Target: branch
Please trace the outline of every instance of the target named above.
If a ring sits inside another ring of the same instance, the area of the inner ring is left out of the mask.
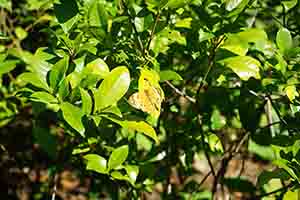
[[[124,1],[125,0],[122,0],[123,4],[124,7],[129,18],[129,20],[133,28],[135,34],[138,41],[140,50],[143,54],[144,57],[144,47],[141,39],[136,27],[134,22],[134,18],[130,13],[129,9]]]
[[[263,197],[269,196],[273,194],[278,193],[278,192],[286,190],[294,186],[294,183],[291,183],[281,188],[275,190],[268,193],[263,194],[261,195],[255,196],[255,199],[261,199]]]
[[[156,27],[159,20],[160,15],[160,11],[159,9],[153,26],[150,34],[150,37],[145,50],[149,51],[150,46],[152,39],[153,39]]]
[[[217,38],[218,40],[216,44],[214,44],[209,54],[208,63],[208,68],[202,80],[201,81],[196,93],[197,96],[197,98],[201,90],[204,85],[205,80],[207,79],[208,75],[212,68],[214,63],[215,53],[216,55],[216,50],[225,38],[225,35],[224,35],[219,38],[221,39]]]
[[[169,81],[165,81],[165,82],[169,87],[173,89],[174,92],[181,96],[185,98],[192,103],[196,103],[196,99],[195,99],[192,97],[188,96],[185,92],[181,91],[177,88],[170,82]]]
[[[205,149],[205,147],[204,149],[205,145],[204,134],[203,133],[200,129],[201,137],[201,142],[203,146],[205,156],[208,162],[211,172],[215,179],[216,179],[216,174],[212,163],[210,157],[208,153]],[[200,115],[197,115],[198,122],[201,126],[201,120]]]

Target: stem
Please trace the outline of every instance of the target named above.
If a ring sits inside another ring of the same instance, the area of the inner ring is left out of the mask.
[[[201,81],[196,93],[197,96],[197,98],[201,90],[204,85],[204,83],[208,76],[210,71],[211,71],[212,68],[214,63],[215,53],[216,55],[216,50],[225,38],[225,35],[223,35],[219,40],[219,37],[217,43],[213,44],[212,51],[211,49],[210,54],[208,60],[208,68],[202,80]]]
[[[133,16],[131,14],[129,10],[129,9],[124,1],[123,0],[123,5],[129,18],[129,20],[133,28],[134,32],[136,36],[136,38],[138,42],[140,50],[143,54],[144,57],[144,47],[142,41],[135,25]]]
[[[256,196],[257,199],[261,199],[263,197],[269,196],[273,194],[278,193],[278,192],[286,190],[294,186],[294,183],[291,183],[281,188],[275,190],[268,193],[267,193],[260,195]]]
[[[216,178],[216,175],[212,162],[208,153],[205,149],[204,146],[205,148],[205,142],[204,138],[205,136],[201,130],[201,141],[204,151],[205,156],[208,162],[212,175]],[[199,124],[201,124],[200,117],[200,115],[198,115],[198,118],[197,116]]]
[[[150,34],[150,37],[145,50],[149,51],[151,42],[154,36],[155,31],[157,24],[159,20],[160,15],[160,11],[159,9],[153,26]]]
[[[192,103],[196,103],[196,99],[195,99],[191,97],[186,94],[184,93],[186,92],[181,91],[177,88],[171,83],[169,81],[165,81],[168,86],[174,90],[174,92],[181,96],[182,96]]]

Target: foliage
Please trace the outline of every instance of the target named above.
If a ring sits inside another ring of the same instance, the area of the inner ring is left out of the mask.
[[[33,138],[53,163],[48,166],[55,168],[53,176],[61,171],[67,162],[76,167],[82,176],[93,176],[93,185],[103,187],[103,192],[115,199],[126,198],[138,199],[161,183],[163,188],[159,195],[164,199],[219,199],[224,187],[229,195],[234,195],[236,191],[241,192],[244,198],[255,198],[270,197],[288,199],[299,196],[300,167],[299,134],[300,109],[299,92],[299,16],[300,9],[298,1],[216,0],[152,0],[138,1],[116,0],[30,0],[22,1],[0,0],[0,126],[4,128],[16,124],[24,113],[29,112]],[[256,177],[257,181],[251,181],[241,176],[228,176],[229,165],[235,159],[246,158],[268,163],[269,168]],[[187,179],[197,173],[193,164],[196,158],[203,156],[209,167],[208,174],[200,181],[193,183]],[[280,179],[280,188],[273,193],[272,182],[276,179]],[[208,188],[202,185],[210,175],[213,181]],[[172,182],[175,168],[180,184]],[[7,149],[4,142],[1,149]]]

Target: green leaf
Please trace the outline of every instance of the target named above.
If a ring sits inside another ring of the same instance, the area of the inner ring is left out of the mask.
[[[62,27],[65,33],[69,33],[68,32],[74,25],[78,20],[79,18],[79,14],[78,16],[79,10],[76,1],[72,0],[60,0],[60,3],[58,4],[55,3],[54,6],[54,12],[56,17],[58,21]]]
[[[109,175],[113,176],[111,177],[118,180],[122,180],[126,181],[131,182],[130,178],[126,175],[124,175],[120,172],[118,171],[114,171]]]
[[[284,53],[291,49],[293,46],[292,36],[291,35],[288,29],[284,28],[281,28],[277,33],[276,38],[276,42],[278,47],[282,53]]]
[[[226,118],[222,115],[218,109],[214,109],[214,110],[211,117],[210,122],[211,120],[211,126],[212,130],[219,130],[223,128],[226,124]]]
[[[283,200],[295,200],[299,199],[300,195],[300,192],[298,188],[298,190],[294,189],[296,190],[291,190],[287,191],[284,195]]]
[[[65,76],[66,73],[68,68],[69,62],[69,57],[67,56],[57,62],[52,68],[50,72],[49,78],[50,86],[51,87],[54,89],[56,89],[58,85],[59,85],[62,80],[64,80]]]
[[[19,62],[15,60],[9,60],[7,61],[3,61],[5,62],[1,61],[0,64],[0,77],[3,74],[5,74],[11,71],[15,68],[17,63]]]
[[[205,138],[206,141],[209,145],[210,149],[214,152],[222,152],[222,153],[224,152],[221,140],[220,139],[217,135],[213,134],[210,134],[209,136]]]
[[[249,181],[245,179],[243,179],[239,177],[236,177],[232,178],[225,178],[222,180],[222,184],[226,185],[230,190],[231,191],[247,192],[252,193],[256,191],[256,189],[254,185]]]
[[[199,42],[201,42],[214,38],[215,36],[213,33],[207,32],[202,29],[199,29],[198,33],[199,35],[198,40],[199,38]]]
[[[143,121],[135,122],[137,121],[122,121],[121,124],[122,127],[139,132],[143,133],[151,138],[157,143],[159,143],[159,141],[156,133],[152,126]]]
[[[122,117],[122,113],[118,107],[116,106],[109,106],[111,107],[104,108],[102,111],[102,113],[110,113],[115,115],[119,117]]]
[[[189,28],[190,30],[191,26],[192,18],[190,17],[188,18],[187,18],[176,20],[175,27],[182,28]]]
[[[71,127],[77,131],[84,137],[85,128],[82,122],[82,118],[84,115],[84,114],[81,109],[67,102],[63,102],[60,107],[62,111],[63,116],[66,121]]]
[[[22,40],[26,38],[28,34],[22,27],[16,27],[15,29],[15,33],[19,40]]]
[[[33,128],[33,136],[35,140],[48,155],[53,159],[55,159],[57,156],[57,138],[53,135],[50,132],[49,128],[43,128],[35,125]]]
[[[285,1],[281,1],[282,5],[283,4],[285,8],[285,12],[289,12],[288,11],[296,6],[298,2],[298,0],[287,0]]]
[[[107,65],[101,58],[97,58],[97,59],[87,64],[87,65],[84,69],[84,73],[87,75],[93,74],[99,76],[99,78],[105,78],[109,73],[109,69]]]
[[[231,11],[238,7],[239,5],[243,0],[226,0],[226,9],[227,11]]]
[[[58,101],[55,97],[50,94],[46,92],[37,92],[33,93],[30,97],[30,98],[32,101],[41,102],[47,104],[53,104],[58,103]]]
[[[104,108],[112,105],[115,104],[124,96],[128,89],[130,84],[130,77],[129,72],[127,68],[123,66],[114,69],[109,73],[103,81],[98,89],[94,94],[95,98],[96,110],[98,111]]]
[[[260,62],[257,60],[251,57],[247,56],[237,56],[233,57],[227,58],[221,61],[220,62],[224,64],[235,72],[241,79],[246,81],[251,77],[258,79],[260,79],[260,75],[259,73],[261,66]]]
[[[275,158],[275,154],[273,150],[270,146],[264,146],[257,144],[252,140],[250,140],[249,143],[248,148],[249,152],[254,153],[258,155],[267,160],[274,160]]]
[[[150,47],[151,50],[157,55],[160,53],[166,54],[170,44],[175,43],[175,42],[181,45],[186,45],[186,39],[180,32],[176,30],[172,30],[170,27],[166,27],[161,31],[155,35],[155,36],[151,42]]]
[[[3,8],[4,8],[10,11],[12,10],[12,1],[10,0],[0,0],[0,7]]]
[[[108,167],[109,169],[113,169],[117,168],[122,165],[127,158],[129,149],[127,145],[123,145],[125,146],[122,146],[113,150],[112,154],[110,155],[108,163]]]
[[[128,176],[130,179],[132,183],[136,183],[135,182],[139,173],[139,167],[134,165],[126,165],[125,167],[126,173],[127,171]]]
[[[221,47],[238,55],[242,56],[246,55],[247,52],[250,46],[250,45],[256,49],[265,53],[266,49],[270,48],[270,44],[269,44],[267,35],[265,31],[261,29],[255,28],[250,28],[238,33],[232,34],[228,34],[227,37],[226,41],[224,43]]]
[[[243,11],[248,4],[250,0],[227,0],[228,4],[226,6],[228,11],[230,11],[230,13],[226,16],[230,17],[233,17],[234,19],[235,20],[238,15],[242,12],[243,12]]]
[[[24,72],[26,73],[22,73],[18,78],[18,80],[24,84],[25,84],[29,83],[36,87],[44,89],[47,91],[51,90],[50,89],[45,81],[40,79],[40,78],[37,74],[29,72]]]
[[[286,94],[290,101],[293,101],[297,96],[298,98],[299,94],[295,86],[293,85],[289,85],[291,86],[287,86],[284,91],[285,91]]]
[[[144,18],[140,17],[135,17],[134,22],[135,25],[138,32],[143,32],[144,30]]]
[[[186,5],[191,1],[189,0],[168,0],[166,5],[163,7],[167,7],[173,9],[174,9],[182,7]]]
[[[179,81],[183,80],[181,76],[177,73],[175,71],[169,70],[163,70],[165,71],[160,71],[159,75],[160,77],[160,81],[163,82],[169,80],[175,81]]]
[[[285,170],[290,176],[290,178],[293,178],[295,180],[299,181],[299,180],[293,169],[288,165],[288,161],[287,161],[283,159],[275,159],[277,160],[273,160],[272,163]]]
[[[157,143],[159,143],[159,141],[156,133],[152,126],[143,121],[138,121],[140,122],[135,121],[131,121],[121,120],[105,115],[102,116],[120,125],[124,128],[125,128],[136,131],[143,133],[151,138]]]
[[[86,6],[88,9],[88,21],[90,26],[95,27],[101,27],[105,29],[106,29],[108,18],[108,14],[105,6],[104,1],[91,0],[86,2]]]
[[[58,92],[58,96],[61,101],[65,100],[66,98],[70,93],[70,88],[69,81],[66,77],[61,83],[59,86]]]
[[[259,176],[257,181],[257,185],[261,187],[262,186],[268,183],[270,180],[275,179],[288,180],[289,177],[287,173],[282,169],[276,169],[273,171],[263,171]]]
[[[80,89],[82,104],[82,109],[84,113],[89,115],[92,111],[92,99],[88,92],[88,91],[85,90],[81,88]]]
[[[17,112],[17,110],[13,107],[9,101],[5,100],[6,101],[0,101],[0,127],[6,126],[8,123],[15,119]]]
[[[87,161],[87,165],[86,169],[88,170],[92,170],[99,173],[106,174],[107,172],[106,167],[107,169],[107,163],[106,159],[96,154],[88,154],[84,156],[84,159],[88,160]]]

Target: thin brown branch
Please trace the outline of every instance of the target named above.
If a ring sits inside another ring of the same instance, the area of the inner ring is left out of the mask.
[[[185,92],[181,91],[177,88],[170,82],[169,81],[165,81],[166,84],[171,88],[172,88],[175,93],[185,98],[192,103],[196,103],[196,99],[195,99],[192,97],[188,96]]]

